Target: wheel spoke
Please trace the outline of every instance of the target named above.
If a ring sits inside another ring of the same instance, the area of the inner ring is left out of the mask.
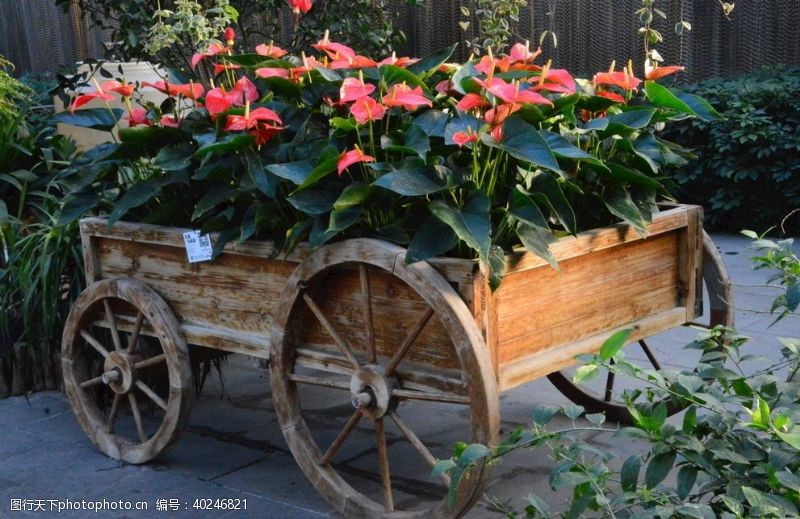
[[[163,353],[138,362],[134,366],[136,370],[141,370],[146,368],[160,363],[166,361],[166,354]]]
[[[112,406],[106,424],[106,432],[110,434],[113,433],[114,427],[120,404],[123,396],[119,394],[115,394]]]
[[[144,429],[137,400],[133,392],[128,393],[128,397],[132,412],[139,436],[141,442],[143,443],[147,442],[147,436]]]
[[[80,333],[81,337],[89,344],[99,353],[106,359],[110,354],[99,342],[85,330],[81,330]]]
[[[644,340],[638,340],[639,343],[645,354],[652,365],[656,370],[661,370],[661,367],[654,355]]]
[[[446,403],[469,405],[470,403],[469,397],[460,395],[456,395],[448,393],[438,392],[429,392],[399,389],[393,389],[392,394],[399,399],[412,400],[419,400]]]
[[[98,384],[103,382],[103,375],[100,375],[100,376],[89,379],[81,383],[80,386],[82,388],[87,388]]]
[[[159,396],[148,386],[143,382],[141,380],[137,380],[135,384],[137,388],[138,388],[144,393],[155,403],[165,411],[167,411],[167,405],[165,401]]]
[[[392,376],[403,358],[406,354],[432,316],[434,312],[432,308],[428,307],[424,313],[407,335],[399,348],[394,354],[384,369],[384,374],[387,376]]]
[[[116,350],[122,350],[122,346],[118,328],[117,326],[116,319],[112,311],[109,299],[105,298],[107,299],[103,299],[103,304],[105,309],[106,317],[112,335],[112,339]]]
[[[408,425],[402,420],[396,411],[391,411],[390,416],[408,440],[417,450],[430,466],[435,466],[437,460]],[[449,488],[450,484],[450,477],[446,474],[442,474],[441,477],[445,485]]]
[[[327,378],[322,378],[302,375],[294,374],[289,374],[288,379],[296,383],[300,383],[319,386],[326,387],[348,391],[350,391],[350,386],[349,382],[340,381]]]
[[[320,461],[320,465],[327,465],[336,455],[346,439],[358,423],[363,414],[357,409],[350,418],[342,430],[324,454]]]
[[[357,359],[343,339],[334,328],[332,324],[328,320],[321,310],[310,296],[304,293],[303,295],[303,299],[333,340],[336,345],[342,353],[354,367],[354,369],[359,369],[359,364]]]
[[[359,265],[363,308],[365,328],[367,343],[368,361],[372,363],[376,362],[377,358],[372,312],[370,287],[369,282],[368,271],[366,265],[362,263]]]
[[[135,322],[133,331],[129,339],[127,350],[128,353],[132,353],[135,349],[138,343],[140,333],[141,329],[144,319],[144,314],[140,311],[137,316]]]
[[[377,442],[377,446],[383,489],[385,509],[388,513],[394,511],[393,498],[391,484],[391,479],[388,455],[384,425],[382,417],[375,420],[375,430]]]

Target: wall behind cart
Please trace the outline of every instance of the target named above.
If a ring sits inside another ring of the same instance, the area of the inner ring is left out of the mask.
[[[800,17],[800,0],[760,0],[756,2],[737,2],[729,20],[723,17],[718,0],[661,0],[657,3],[668,15],[668,21],[659,22],[666,41],[659,47],[667,63],[681,63],[690,70],[683,80],[691,81],[749,71],[767,63],[800,64],[800,32],[792,27]],[[542,31],[551,30],[558,36],[558,45],[553,49],[551,39],[545,43],[548,56],[553,58],[557,66],[588,73],[607,68],[612,58],[623,64],[628,58],[644,56],[637,30],[640,24],[634,12],[641,7],[640,0],[529,0],[515,28],[520,40],[529,39],[536,43]],[[0,0],[0,53],[16,64],[20,73],[52,70],[56,65],[90,57],[100,58],[108,34],[91,29],[74,11],[65,14],[49,0]],[[466,33],[458,25],[464,21],[460,6],[472,6],[469,0],[428,0],[420,6],[408,6],[405,0],[387,0],[387,7],[402,14],[397,22],[408,36],[408,54],[422,55],[474,36],[475,19]],[[672,27],[680,18],[690,22],[694,28],[681,38],[674,34]],[[460,59],[468,52],[462,46]]]

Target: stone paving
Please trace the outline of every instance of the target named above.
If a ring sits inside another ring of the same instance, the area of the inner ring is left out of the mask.
[[[0,400],[0,518],[38,516],[41,512],[11,512],[13,499],[38,500],[49,511],[52,500],[69,501],[145,502],[149,511],[119,511],[96,514],[100,517],[237,517],[312,518],[332,515],[330,509],[297,467],[283,439],[274,414],[267,373],[251,359],[240,357],[231,360],[223,371],[223,384],[214,372],[193,407],[190,422],[176,448],[159,461],[143,466],[121,465],[96,450],[79,427],[64,395],[53,391]],[[746,239],[730,235],[714,235],[735,286],[737,329],[753,339],[751,350],[776,359],[780,349],[776,336],[800,336],[798,318],[790,317],[770,328],[773,317],[765,313],[774,297],[774,290],[762,287],[768,274],[752,271]],[[495,469],[485,496],[467,517],[502,517],[493,511],[492,502],[519,504],[533,490],[558,510],[564,496],[549,491],[547,477],[552,464],[545,450],[518,452],[504,459]],[[534,403],[562,405],[569,402],[545,380],[539,380],[501,395],[504,433],[529,423]],[[452,424],[465,415],[462,406],[433,407],[405,418],[415,430],[425,432],[439,450],[433,453],[445,456],[461,431]],[[433,487],[426,465],[418,463],[419,455],[390,434],[390,454],[398,488],[395,499],[400,505],[409,498],[402,489],[418,491]],[[374,459],[370,428],[358,428],[339,456],[350,477],[363,482],[363,469],[369,469],[366,459]],[[349,416],[347,405],[312,392],[302,401],[310,419],[326,426],[337,416]],[[615,452],[621,460],[644,447],[609,434],[597,434],[590,440],[598,448]],[[198,511],[193,507],[197,499],[245,499],[247,511]],[[695,331],[683,328],[655,342],[658,352],[677,351],[694,337]],[[63,511],[60,517],[91,517],[93,512]],[[689,365],[682,353],[668,357],[673,365]],[[167,505],[168,511],[155,511],[158,499]]]

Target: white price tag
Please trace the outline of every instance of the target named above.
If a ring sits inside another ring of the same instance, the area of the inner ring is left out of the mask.
[[[199,230],[192,231],[186,232],[183,235],[189,263],[193,263],[212,260],[212,247],[210,238],[207,234],[201,236]]]

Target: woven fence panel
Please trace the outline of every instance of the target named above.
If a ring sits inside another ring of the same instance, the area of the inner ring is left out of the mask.
[[[736,2],[736,7],[729,20],[724,18],[717,0],[662,0],[657,4],[668,14],[668,20],[656,20],[656,27],[664,34],[665,42],[657,47],[668,64],[684,64],[688,70],[683,79],[690,81],[748,71],[765,64],[800,64],[800,32],[792,24],[800,18],[800,0],[765,0]],[[640,0],[529,0],[514,28],[516,41],[530,40],[535,47],[543,30],[556,32],[558,43],[554,48],[550,40],[545,41],[545,57],[552,58],[556,66],[587,74],[606,69],[614,59],[620,66],[631,57],[640,72],[644,55],[641,39],[636,31],[640,24],[634,13],[641,5]],[[86,22],[64,13],[49,0],[0,0],[0,53],[15,63],[21,72],[51,70],[59,64],[73,62],[85,57],[102,57],[102,43],[109,35],[87,28]],[[408,6],[404,0],[387,0],[392,11],[402,13],[395,23],[408,35],[408,54],[420,56],[475,36],[478,21],[474,19],[466,32],[457,23],[462,20],[461,5],[471,6],[470,0],[428,0],[420,7]],[[682,18],[692,23],[693,30],[680,37],[673,32],[674,24]],[[469,51],[461,44],[456,57],[463,60]],[[287,31],[291,25],[291,17],[286,16]]]

